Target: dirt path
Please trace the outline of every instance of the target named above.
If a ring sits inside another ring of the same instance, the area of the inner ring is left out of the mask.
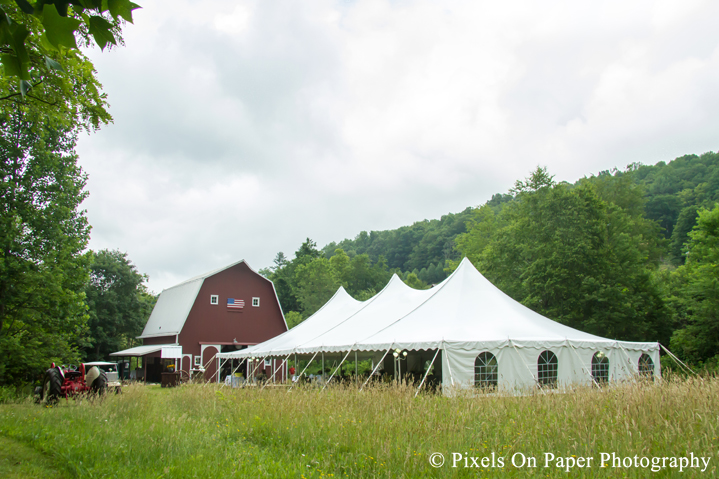
[[[4,436],[0,436],[0,477],[6,479],[35,478],[52,479],[61,479],[67,477],[63,472],[54,465],[52,459],[23,443]]]

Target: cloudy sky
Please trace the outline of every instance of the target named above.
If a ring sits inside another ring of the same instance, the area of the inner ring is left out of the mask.
[[[391,229],[484,203],[495,193],[504,192],[538,165],[546,166],[556,179],[574,181],[583,176],[634,162],[651,163],[719,149],[719,2],[711,0],[567,1],[403,1],[369,0],[351,1],[137,0],[144,6],[124,32],[126,46],[109,52],[89,51],[110,101],[114,123],[79,141],[80,162],[89,176],[89,198],[84,204],[93,228],[90,248],[123,250],[149,279],[149,288],[156,292],[198,274],[244,258],[255,269],[270,266],[278,250],[291,257],[307,236],[322,246],[370,230]]]

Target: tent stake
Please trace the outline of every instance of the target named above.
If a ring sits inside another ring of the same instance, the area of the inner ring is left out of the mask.
[[[422,380],[416,392],[414,397],[417,397],[418,394],[426,379],[428,375],[430,370],[431,370],[435,360],[439,353],[440,349],[438,348]]]
[[[377,364],[368,378],[360,389],[360,393],[366,385],[370,380],[379,367],[382,363],[384,359],[391,350],[392,348],[392,344],[390,347],[385,353],[382,358]]]

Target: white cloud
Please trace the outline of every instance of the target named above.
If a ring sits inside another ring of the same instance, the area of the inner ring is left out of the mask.
[[[289,2],[164,0],[146,4],[125,29],[126,47],[92,55],[111,101],[115,124],[80,140],[81,163],[90,175],[87,209],[94,228],[91,247],[123,249],[151,279],[151,289],[159,290],[198,273],[244,257],[255,269],[268,265],[280,249],[290,257],[308,235],[321,244],[356,235],[360,230],[392,228],[482,203],[542,163],[562,181],[635,161],[651,162],[717,149],[715,132],[719,130],[719,46],[715,25],[719,4],[707,1],[677,2],[644,0],[639,2],[537,1],[435,1]]]

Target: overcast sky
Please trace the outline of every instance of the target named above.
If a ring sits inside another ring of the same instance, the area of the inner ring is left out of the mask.
[[[196,275],[244,258],[256,270],[270,265],[279,250],[290,258],[307,236],[320,245],[355,237],[361,231],[392,229],[485,203],[494,193],[503,193],[541,164],[558,180],[574,181],[583,176],[636,162],[648,164],[719,149],[719,2],[714,0],[632,1],[341,1],[144,0],[124,32],[126,46],[109,52],[90,51],[110,102],[114,123],[79,141],[80,163],[89,176],[86,207],[92,228],[91,249],[121,249],[149,278],[149,288],[156,292]]]

